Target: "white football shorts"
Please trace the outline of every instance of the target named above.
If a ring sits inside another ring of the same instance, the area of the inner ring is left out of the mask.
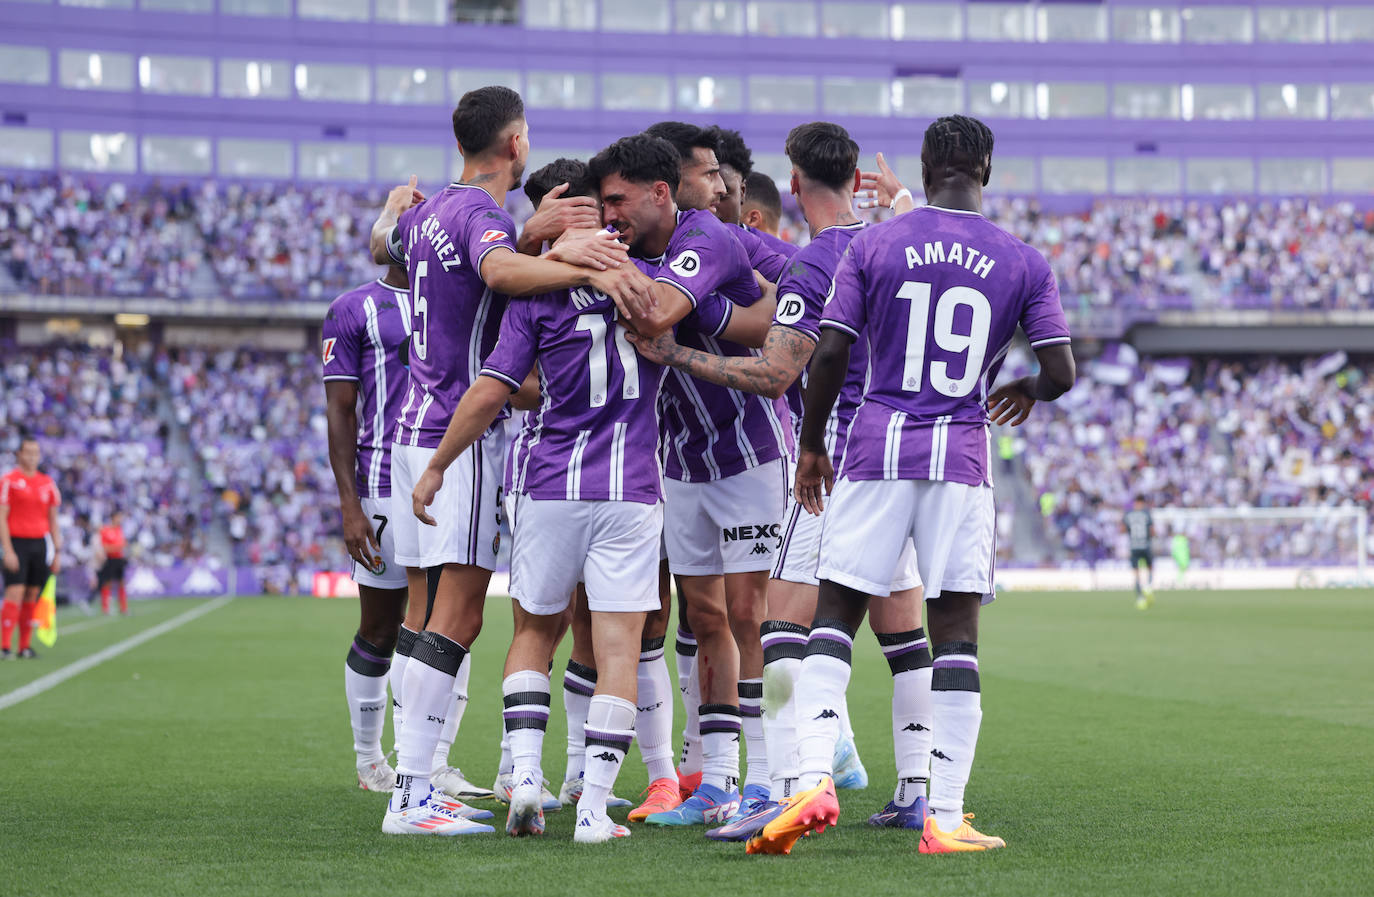
[[[716,575],[771,570],[781,541],[782,521],[790,488],[788,461],[783,457],[724,479],[694,483],[665,479],[665,539],[671,573],[682,575]]]
[[[941,481],[913,480],[859,480],[839,479],[824,514],[817,576],[872,595],[888,595],[893,573],[908,539],[914,542],[917,566],[927,600],[940,596],[945,591],[978,593],[986,604],[994,599],[995,507],[992,487]]]
[[[449,563],[471,565],[494,571],[499,547],[501,511],[498,497],[502,481],[506,441],[485,436],[458,457],[445,473],[444,482],[427,511],[437,525],[424,525],[413,514],[411,493],[436,450],[432,448],[394,444],[392,448],[392,493],[391,504],[396,564],[407,567],[431,567]]]
[[[772,573],[773,579],[816,586],[820,583],[815,573],[819,566],[822,528],[827,511],[818,516],[813,516],[792,499],[783,533],[778,558]],[[890,592],[895,593],[915,588],[922,584],[916,560],[914,541],[907,537],[896,567],[891,576]]]
[[[578,582],[585,582],[589,609],[594,612],[648,612],[660,609],[657,548],[663,525],[663,505],[624,501],[537,500],[522,494],[515,498],[512,522],[513,539],[511,562],[510,594],[526,612],[538,615],[560,614],[567,606]]]
[[[371,570],[352,560],[351,576],[356,584],[380,589],[404,588],[408,585],[405,566],[395,561],[394,544],[395,528],[391,525],[392,507],[391,498],[360,498],[361,507],[377,538],[381,563],[377,570]]]

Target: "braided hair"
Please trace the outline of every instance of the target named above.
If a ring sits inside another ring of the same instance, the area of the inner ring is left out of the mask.
[[[981,184],[986,182],[989,159],[993,150],[994,138],[990,129],[978,119],[961,115],[952,115],[938,118],[925,131],[922,149],[922,161],[930,169],[948,168],[966,175]]]

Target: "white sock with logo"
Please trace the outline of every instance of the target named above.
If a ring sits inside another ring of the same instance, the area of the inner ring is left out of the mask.
[[[577,805],[579,817],[583,810],[590,810],[599,817],[606,816],[606,804],[634,736],[634,724],[637,711],[634,703],[617,696],[598,694],[591,699],[585,728],[586,750],[584,765],[584,789]]]
[[[682,751],[678,766],[679,771],[684,775],[690,775],[701,771],[703,762],[699,720],[700,691],[698,678],[696,674],[698,646],[694,635],[679,628],[675,647],[678,675],[678,685],[682,698],[685,714]]]
[[[526,670],[514,672],[504,679],[502,685],[504,710],[503,717],[517,784],[527,776],[533,777],[536,782],[542,781],[542,748],[550,709],[550,687],[548,674]]]
[[[941,831],[952,832],[962,824],[964,792],[970,775],[982,716],[979,671],[975,644],[968,642],[950,642],[935,645],[931,684],[933,715],[929,806]]]
[[[799,789],[806,790],[814,787],[825,778],[833,775],[833,759],[836,744],[841,734],[840,709],[851,674],[853,632],[840,620],[819,620],[811,630],[797,685],[797,718]]]
[[[675,779],[673,763],[672,734],[674,706],[671,681],[664,651],[664,638],[643,641],[637,672],[637,712],[635,725],[640,752],[647,769],[649,782],[661,779]]]
[[[770,775],[770,800],[777,802],[792,795],[798,778],[796,685],[800,672],[809,630],[806,626],[784,621],[765,621],[761,627],[761,639],[764,655],[762,721]]]
[[[439,772],[449,765],[450,752],[468,703],[468,689],[472,663],[469,655],[460,668],[456,676],[445,723],[436,746],[433,762],[433,772]]]
[[[564,781],[571,781],[582,776],[584,771],[585,747],[584,729],[597,678],[596,670],[570,659],[567,665],[563,682],[563,693],[567,726],[567,763]]]

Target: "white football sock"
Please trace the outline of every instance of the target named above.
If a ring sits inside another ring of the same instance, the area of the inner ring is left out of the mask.
[[[400,734],[403,726],[403,686],[404,674],[416,641],[419,634],[401,625],[396,650],[393,656],[389,674],[389,680],[392,696],[393,749],[399,751]]]
[[[678,768],[683,775],[690,775],[701,771],[703,763],[699,721],[700,689],[696,669],[698,647],[694,635],[679,628],[675,647],[678,675],[678,686],[683,700],[685,715],[683,735],[683,747]]]
[[[440,634],[426,631],[417,641],[405,674],[404,689],[408,711],[404,715],[397,760],[398,783],[392,800],[402,799],[402,793],[417,795],[421,801],[428,795],[434,750],[445,721],[444,715],[451,697],[454,679],[467,653],[465,648]],[[404,808],[393,803],[395,809]]]
[[[672,686],[665,655],[663,638],[643,641],[637,672],[637,712],[635,725],[641,755],[646,766],[650,783],[662,778],[675,779],[672,744],[673,704]]]
[[[950,642],[935,645],[931,685],[933,716],[929,806],[940,829],[947,832],[956,830],[963,823],[963,796],[970,775],[982,714],[976,644],[967,642]]]
[[[840,708],[850,677],[853,634],[846,625],[837,620],[818,621],[809,634],[806,656],[802,662],[797,685],[797,718],[799,787],[804,790],[814,787],[825,777],[833,775],[833,759],[835,747],[841,733]]]
[[[739,680],[738,691],[742,732],[745,744],[746,772],[743,786],[755,785],[771,791],[769,766],[761,714],[763,688],[762,679]]]
[[[584,764],[584,788],[577,805],[578,812],[589,809],[599,816],[606,815],[606,803],[634,736],[635,704],[623,698],[599,694],[591,699],[585,728],[586,744]]]
[[[355,636],[346,659],[344,675],[346,697],[348,705],[357,765],[362,766],[378,763],[385,758],[380,742],[386,716],[389,657],[384,656],[380,650],[359,636]]]
[[[923,629],[895,633],[877,633],[877,639],[893,675],[892,726],[894,753],[898,781],[894,801],[903,806],[901,799],[910,798],[913,788],[902,788],[904,780],[919,779],[923,784],[928,777],[933,723],[930,686],[931,676],[931,659]]]
[[[503,776],[513,774],[514,770],[514,764],[511,754],[509,740],[504,731],[504,723],[503,721],[502,737],[500,743],[500,759],[499,763],[498,774]]]
[[[762,720],[770,774],[770,800],[779,801],[793,794],[798,776],[796,700],[796,687],[809,630],[805,626],[783,621],[766,621],[760,629],[765,661],[763,680]]]
[[[699,709],[702,749],[702,784],[716,787],[728,792],[737,790],[739,783],[739,755],[741,727],[740,709],[736,706],[719,704],[703,704]]]
[[[445,723],[436,746],[433,762],[433,770],[437,772],[448,766],[451,748],[468,704],[468,688],[472,664],[470,655],[460,667],[456,676]]]
[[[527,670],[512,673],[503,680],[503,717],[516,777],[531,775],[538,781],[542,779],[542,747],[550,709],[550,687],[548,674]]]
[[[563,692],[567,725],[567,763],[564,781],[571,781],[582,776],[586,750],[584,732],[589,708],[595,688],[597,676],[596,670],[570,659],[567,665],[563,682]]]

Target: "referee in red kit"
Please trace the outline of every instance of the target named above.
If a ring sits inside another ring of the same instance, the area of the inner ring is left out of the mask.
[[[0,478],[0,550],[3,554],[4,601],[0,616],[0,660],[15,657],[11,649],[14,629],[19,628],[18,657],[36,658],[30,643],[39,596],[49,576],[58,572],[61,541],[57,526],[58,509],[61,503],[60,493],[52,478],[37,470],[42,451],[36,439],[27,436],[20,443],[17,467]]]

